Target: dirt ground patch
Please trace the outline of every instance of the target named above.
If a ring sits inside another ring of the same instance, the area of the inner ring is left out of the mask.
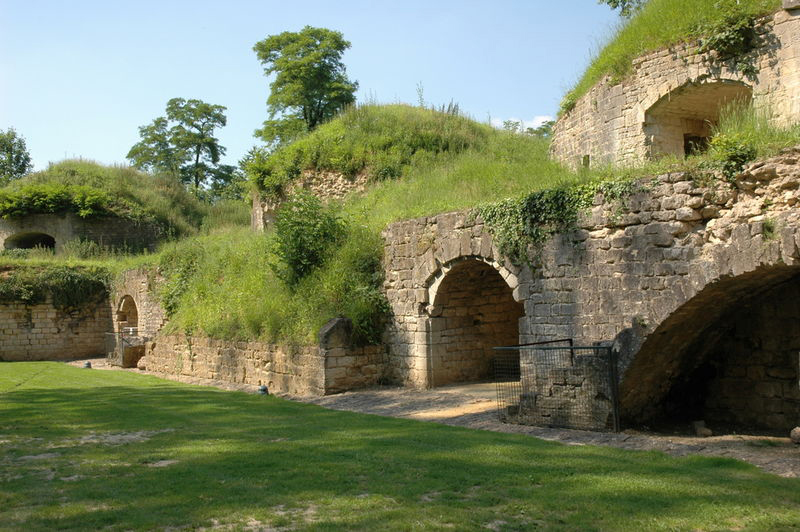
[[[714,436],[707,438],[679,435],[668,435],[627,430],[620,433],[608,433],[508,424],[499,421],[495,404],[495,389],[493,383],[484,383],[443,387],[431,390],[423,390],[385,386],[321,397],[283,396],[288,399],[314,404],[333,409],[433,422],[482,430],[522,434],[570,445],[600,445],[632,450],[658,450],[674,456],[698,455],[727,457],[746,461],[770,473],[785,477],[800,477],[800,446],[792,444],[788,437],[783,438],[735,434]],[[159,377],[186,383],[214,386],[222,389],[255,392],[258,386],[145,372]],[[106,363],[105,359],[91,359],[93,368],[122,370]],[[86,360],[77,360],[69,363],[81,368]]]

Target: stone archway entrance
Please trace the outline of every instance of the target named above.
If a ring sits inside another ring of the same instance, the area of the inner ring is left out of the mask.
[[[117,327],[119,332],[131,332],[135,333],[138,326],[138,312],[136,304],[133,298],[129,295],[125,295],[120,301],[116,315]]]
[[[56,243],[54,237],[45,233],[35,232],[16,233],[8,238],[4,241],[4,249],[28,249],[39,248],[54,249]]]
[[[645,113],[644,131],[650,145],[649,150],[651,156],[674,155],[681,157],[705,150],[711,135],[711,128],[718,123],[721,108],[727,104],[737,101],[748,102],[752,100],[752,88],[742,82],[726,80],[703,83],[689,83],[671,92],[654,103]]]
[[[722,280],[706,288],[680,308],[648,337],[626,373],[620,389],[622,415],[628,423],[660,429],[685,429],[693,421],[704,420],[714,432],[775,432],[783,435],[800,422],[800,390],[798,383],[800,358],[800,268],[777,266]]]
[[[497,270],[489,264],[476,258],[462,260],[454,265],[443,277],[435,292],[429,312],[428,385],[432,387],[455,383],[478,382],[492,377],[492,360],[496,354],[492,347],[519,344],[519,320],[524,314],[524,306],[513,299],[511,288]]]

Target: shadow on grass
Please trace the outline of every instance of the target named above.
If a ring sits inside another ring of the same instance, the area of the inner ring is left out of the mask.
[[[136,375],[57,370],[60,384],[44,380],[0,395],[0,446],[4,456],[0,463],[0,519],[17,527],[48,528],[206,526],[214,522],[241,523],[251,519],[274,526],[294,526],[330,529],[374,529],[453,526],[466,529],[503,519],[512,529],[538,523],[556,527],[623,528],[633,523],[665,527],[732,526],[741,523],[764,527],[787,526],[800,522],[800,481],[769,476],[744,463],[718,458],[675,459],[656,452],[635,452],[587,446],[571,447],[527,437],[337,411],[273,398],[176,384]],[[129,433],[150,430],[140,441],[122,444],[78,443],[81,437],[94,433]],[[47,453],[57,456],[34,460],[23,457]]]

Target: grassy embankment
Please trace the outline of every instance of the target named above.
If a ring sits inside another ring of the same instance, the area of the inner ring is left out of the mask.
[[[341,315],[353,318],[361,341],[374,341],[380,333],[379,318],[383,310],[376,297],[381,280],[377,261],[381,255],[380,231],[391,221],[473,207],[512,198],[506,202],[517,219],[526,214],[518,207],[538,191],[582,186],[584,191],[604,182],[624,183],[634,178],[679,169],[701,172],[716,167],[742,145],[753,149],[752,156],[769,156],[784,147],[800,143],[800,128],[778,129],[768,125],[765,116],[748,109],[732,109],[724,115],[717,136],[732,141],[713,146],[710,153],[685,160],[665,159],[634,168],[601,168],[576,175],[547,158],[548,141],[499,131],[466,119],[405,106],[366,107],[353,110],[319,129],[280,155],[295,162],[294,168],[348,172],[371,172],[374,180],[366,193],[332,204],[330,208],[347,221],[348,233],[330,250],[326,263],[291,288],[277,278],[269,265],[277,260],[272,250],[274,235],[255,235],[246,230],[220,232],[167,245],[159,259],[166,271],[173,273],[167,288],[173,311],[170,329],[226,338],[257,339],[295,343],[313,343],[318,329],[330,318]],[[401,168],[401,178],[379,179],[373,169],[386,163],[385,152],[395,153],[394,168]],[[426,154],[407,156],[405,139],[430,138]],[[285,186],[292,178],[271,174],[266,177]],[[435,151],[437,146],[458,146],[454,149]],[[569,214],[554,212],[555,218]]]
[[[0,374],[0,530],[141,530],[162,529],[421,530],[529,530],[534,528],[568,530],[790,530],[800,522],[800,481],[768,475],[747,464],[730,459],[701,457],[673,458],[658,452],[636,452],[590,446],[566,446],[520,435],[471,430],[421,422],[334,411],[275,398],[190,386],[126,372],[84,370],[57,363],[5,363]]]
[[[242,202],[225,201],[212,205],[199,201],[179,183],[162,176],[151,176],[128,167],[108,166],[85,160],[67,160],[50,166],[46,170],[29,175],[0,189],[0,216],[12,219],[30,214],[72,212],[84,218],[111,215],[157,226],[164,240],[172,240],[211,231],[215,228],[246,224],[249,219],[248,206]],[[90,301],[121,271],[153,262],[153,257],[127,249],[114,249],[87,241],[75,240],[65,243],[57,256],[49,249],[3,250],[0,254],[0,268],[4,273],[0,281],[0,301],[23,301],[33,303],[43,300],[46,293],[52,293],[57,304],[68,306],[80,303],[82,298]]]
[[[330,318],[343,315],[354,320],[359,342],[377,341],[385,306],[380,295],[381,229],[396,220],[485,205],[505,200],[498,210],[501,224],[524,247],[531,237],[530,232],[525,206],[548,197],[536,198],[537,191],[583,191],[566,205],[576,211],[596,184],[610,181],[623,184],[633,178],[681,168],[700,173],[746,151],[749,158],[767,156],[784,147],[800,143],[800,128],[777,129],[769,125],[765,117],[749,109],[732,109],[724,114],[716,136],[727,141],[712,144],[711,153],[685,160],[665,159],[634,168],[602,168],[576,174],[548,159],[546,140],[499,131],[465,118],[407,106],[364,106],[352,110],[280,152],[258,175],[263,190],[285,187],[301,169],[338,171],[351,175],[366,171],[373,178],[367,192],[330,205],[329,209],[346,221],[346,233],[329,249],[323,265],[291,287],[272,271],[277,261],[273,234],[262,235],[249,232],[243,219],[234,227],[211,229],[191,237],[165,244],[158,253],[147,256],[100,257],[86,262],[69,255],[56,261],[35,252],[26,259],[2,258],[2,264],[20,266],[55,264],[104,268],[112,274],[126,268],[144,265],[159,266],[169,279],[160,296],[173,315],[167,330],[231,339],[253,339],[300,344],[314,343],[318,329]],[[549,214],[556,225],[570,216],[569,212],[554,211]],[[399,177],[380,177],[390,172],[400,172]]]
[[[738,19],[761,16],[773,12],[781,7],[781,0],[649,0],[642,10],[629,21],[622,22],[619,28],[597,54],[574,87],[566,94],[561,105],[562,112],[570,110],[577,100],[606,75],[610,75],[613,81],[620,81],[630,73],[633,60],[640,55],[682,42],[704,37]]]

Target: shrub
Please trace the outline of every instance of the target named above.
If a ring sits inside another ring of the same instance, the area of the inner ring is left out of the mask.
[[[276,275],[288,284],[293,285],[323,263],[330,247],[343,236],[345,228],[341,219],[329,209],[324,207],[318,198],[306,192],[300,192],[282,205],[276,216],[274,250],[277,260],[272,265]]]
[[[714,162],[726,178],[731,179],[741,172],[745,164],[755,159],[758,152],[744,133],[731,133],[729,134],[719,134],[713,137],[710,143],[710,154]]]

